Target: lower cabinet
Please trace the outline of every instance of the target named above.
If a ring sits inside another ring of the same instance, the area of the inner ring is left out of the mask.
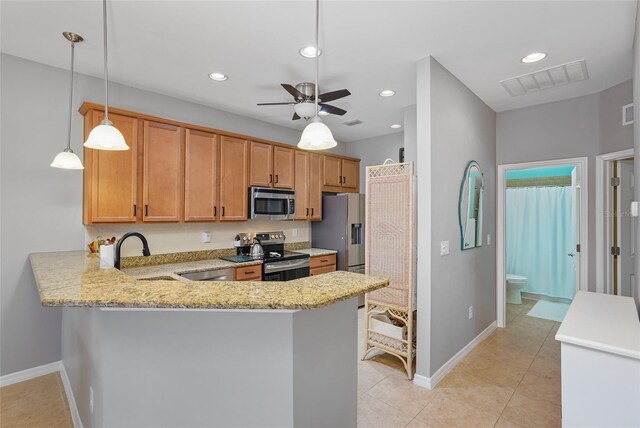
[[[318,256],[311,257],[310,262],[310,276],[318,275],[331,272],[336,271],[336,254],[332,254],[328,255]]]
[[[235,281],[262,281],[262,265],[252,265],[250,266],[244,266],[235,268]]]

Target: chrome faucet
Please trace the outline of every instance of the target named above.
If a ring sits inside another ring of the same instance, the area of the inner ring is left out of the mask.
[[[116,244],[115,253],[115,260],[114,267],[120,270],[121,264],[121,247],[123,243],[127,238],[131,236],[135,236],[139,238],[142,242],[143,246],[142,252],[143,256],[150,256],[150,252],[146,238],[139,232],[128,232],[119,239]]]

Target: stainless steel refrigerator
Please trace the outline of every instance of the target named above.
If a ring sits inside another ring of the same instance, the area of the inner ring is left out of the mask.
[[[365,195],[350,193],[331,195],[322,195],[322,221],[312,223],[312,247],[316,248],[337,250],[337,269],[360,273],[364,273],[365,267],[364,229],[365,225]],[[364,304],[364,299],[362,295],[360,304]]]

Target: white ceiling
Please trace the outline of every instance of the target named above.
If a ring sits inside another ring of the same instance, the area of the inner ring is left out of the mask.
[[[325,117],[338,140],[349,141],[395,132],[388,125],[403,122],[403,107],[415,104],[415,62],[430,54],[497,112],[594,93],[630,78],[636,0],[598,1],[326,1],[321,2],[321,24],[320,91],[348,88],[353,96],[331,103],[349,111],[344,117]],[[314,2],[309,0],[287,1],[134,1],[113,0],[109,3],[110,25],[110,80],[135,87],[150,90],[285,126],[302,129],[304,121],[291,122],[292,106],[258,107],[255,103],[291,100],[279,84],[313,81],[313,61],[300,56],[297,49],[313,43]],[[1,1],[1,52],[68,69],[69,47],[60,32],[75,31],[86,39],[76,50],[78,72],[102,77],[101,2],[93,0],[75,1]],[[586,59],[590,80],[512,98],[499,83],[503,79],[579,59]],[[548,52],[548,57],[539,63],[524,65],[518,59],[534,50]],[[219,70],[231,76],[227,82],[212,82],[206,75]],[[389,87],[398,93],[392,98],[381,98],[376,94]],[[341,122],[360,118],[364,124],[350,128]]]

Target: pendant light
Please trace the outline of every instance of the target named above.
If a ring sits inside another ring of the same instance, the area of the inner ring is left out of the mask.
[[[120,151],[129,149],[123,136],[118,129],[114,127],[112,122],[108,118],[108,68],[107,33],[107,15],[106,0],[103,0],[103,28],[104,64],[105,106],[105,111],[104,118],[99,125],[94,128],[90,133],[88,138],[83,146],[94,149]]]
[[[84,169],[81,161],[77,155],[73,151],[70,146],[71,142],[72,109],[74,82],[74,57],[75,43],[79,43],[83,41],[83,39],[80,35],[70,32],[63,32],[63,36],[71,43],[71,56],[70,79],[69,115],[68,120],[68,136],[66,148],[56,156],[50,166],[55,168],[66,169],[80,170]]]
[[[338,146],[329,128],[323,123],[318,115],[318,93],[318,53],[315,56],[315,115],[311,122],[304,129],[300,140],[298,144],[298,148],[309,150],[324,150]],[[319,30],[319,0],[316,0],[316,14],[315,43],[316,53],[319,52],[318,34]]]

